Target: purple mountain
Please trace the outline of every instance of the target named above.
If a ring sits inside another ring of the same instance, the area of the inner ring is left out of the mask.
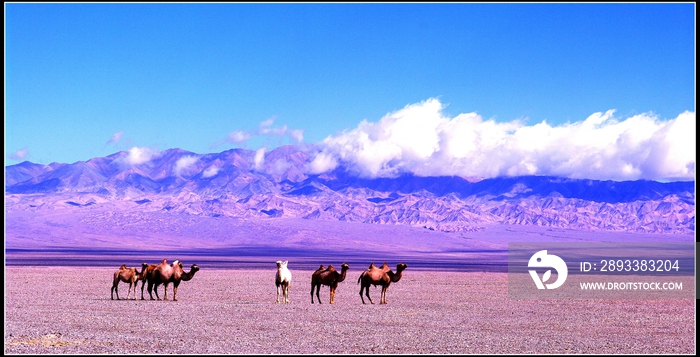
[[[695,199],[694,182],[618,181],[583,180],[544,176],[507,177],[477,180],[460,177],[422,177],[406,174],[393,178],[362,178],[352,174],[341,165],[333,171],[319,175],[310,174],[306,167],[314,157],[313,149],[290,146],[282,146],[256,159],[256,151],[240,149],[208,154],[198,154],[179,149],[166,150],[144,162],[129,160],[129,152],[119,152],[109,156],[68,164],[39,165],[27,162],[5,167],[5,213],[66,209],[89,209],[117,213],[178,214],[203,217],[274,218],[282,217],[326,221],[341,221],[408,226],[443,232],[475,232],[487,225],[510,224],[588,230],[693,234],[695,229]]]

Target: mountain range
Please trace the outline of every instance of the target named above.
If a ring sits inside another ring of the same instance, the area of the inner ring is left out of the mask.
[[[530,225],[581,230],[683,234],[695,233],[695,182],[619,181],[604,181],[543,176],[504,177],[483,179],[470,177],[422,177],[406,174],[391,178],[366,178],[353,173],[350,167],[341,165],[326,173],[312,175],[308,168],[316,153],[310,148],[287,145],[264,153],[243,149],[231,149],[219,153],[199,154],[179,149],[169,149],[145,159],[134,160],[133,153],[126,151],[71,164],[57,163],[43,165],[26,162],[5,167],[5,212],[98,209],[138,212],[191,215],[203,217],[230,217],[272,219],[283,217],[311,220],[340,221],[408,226],[443,232],[477,232],[487,225],[500,224]]]

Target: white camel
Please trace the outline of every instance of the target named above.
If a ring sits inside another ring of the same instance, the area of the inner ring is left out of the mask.
[[[288,261],[277,261],[277,271],[275,281],[277,288],[277,299],[276,303],[279,303],[280,294],[282,294],[284,299],[284,303],[289,303],[289,289],[291,284],[292,276],[290,272],[287,267]]]

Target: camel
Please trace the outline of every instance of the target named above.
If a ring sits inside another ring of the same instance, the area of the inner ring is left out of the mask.
[[[141,296],[141,300],[145,300],[144,297],[144,289],[147,283],[151,284],[150,283],[150,277],[153,271],[159,265],[157,264],[149,264],[151,265],[147,265],[146,270],[141,276],[142,286],[141,292],[142,292]],[[154,300],[151,293],[151,290],[149,290],[150,300]],[[156,294],[157,296],[157,291]]]
[[[129,288],[126,299],[128,300],[133,288],[134,300],[136,299],[136,289],[138,284],[138,280],[141,274],[143,274],[146,264],[144,262],[141,273],[138,272],[137,272],[136,268],[127,268],[125,264],[124,264],[114,273],[113,278],[113,285],[111,289],[111,299],[114,300],[114,294],[116,291],[117,300],[120,300],[118,293],[118,285],[120,281],[122,282],[129,283]]]
[[[163,259],[153,270],[148,276],[148,291],[152,301],[153,299],[151,291],[155,290],[157,300],[161,300],[157,292],[157,289],[160,284],[164,284],[164,296],[163,300],[168,300],[167,295],[167,288],[170,283],[173,283],[173,301],[177,301],[177,289],[181,281],[190,281],[198,270],[199,272],[199,267],[195,264],[192,265],[189,272],[184,272],[182,263],[178,260],[176,260],[171,264],[167,264],[167,259]]]
[[[190,268],[190,272],[184,272],[182,263],[179,263],[177,267],[178,271],[179,271],[177,275],[180,278],[175,278],[175,275],[169,282],[173,282],[173,301],[177,301],[177,291],[179,284],[183,281],[188,281],[192,279],[197,271],[199,271],[199,268],[197,264],[193,264]],[[167,284],[166,282],[165,287],[164,300],[167,300]],[[157,290],[156,293],[157,296]]]
[[[160,284],[165,284],[165,295],[164,296],[167,301],[167,285],[172,277],[177,271],[175,267],[180,264],[179,260],[175,260],[172,264],[167,264],[167,259],[163,259],[149,274],[147,278],[148,282],[148,290],[151,300],[154,300],[151,292],[155,289],[156,299],[161,300],[157,293],[157,289]]]
[[[396,273],[392,272],[388,267],[386,262],[378,269],[372,262],[369,268],[362,273],[358,279],[358,284],[361,283],[360,294],[363,304],[366,304],[362,295],[364,290],[366,291],[366,295],[372,304],[374,304],[369,294],[370,285],[378,286],[379,284],[382,288],[380,298],[380,304],[386,304],[386,293],[389,286],[392,282],[398,282],[401,278],[403,270],[407,269],[407,264],[403,263],[397,264]]]
[[[142,262],[142,268],[141,272],[136,274],[136,280],[134,284],[134,295],[133,300],[137,300],[137,289],[136,291],[139,282],[142,282],[142,300],[143,298],[143,285],[145,284],[146,276],[148,273],[148,268],[149,264],[144,262],[143,264]]]
[[[279,299],[281,293],[284,299],[284,303],[289,303],[289,289],[291,284],[292,276],[290,272],[287,267],[288,261],[276,261],[277,268],[277,272],[275,278],[275,282],[277,289],[277,298],[276,303],[280,303]]]
[[[339,282],[345,281],[346,273],[350,266],[346,263],[341,264],[341,274],[330,264],[327,269],[322,269],[323,265],[312,274],[311,283],[311,302],[314,303],[314,287],[316,290],[316,295],[319,305],[321,302],[319,292],[322,284],[330,287],[330,304],[334,304],[335,291]]]

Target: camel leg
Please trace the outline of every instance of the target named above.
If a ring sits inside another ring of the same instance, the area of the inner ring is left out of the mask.
[[[159,284],[155,284],[153,288],[153,290],[156,296],[156,300],[159,300],[160,302],[161,298],[159,296],[157,291],[158,289]]]
[[[121,300],[120,299],[118,295],[118,289],[119,281],[117,281],[117,282],[114,286],[113,288],[117,298],[117,300]]]
[[[169,283],[165,282],[167,283],[164,283],[164,296],[163,300],[166,301],[168,300],[167,296],[167,292]]]
[[[177,281],[173,283],[173,301],[177,301],[177,290],[180,282],[178,281]]]
[[[316,288],[316,295],[318,303],[321,304],[322,302],[320,298],[320,292],[321,284],[318,284]]]
[[[362,299],[363,304],[365,304],[364,299],[362,296],[362,292],[364,288],[365,290],[365,294],[369,300],[371,304],[375,304],[374,303],[371,298],[369,294],[370,288],[369,284],[368,286],[362,286],[360,291],[360,295]]]
[[[365,302],[363,296],[363,292],[364,288],[362,285],[359,293],[359,294],[362,300],[362,303],[365,304]]]
[[[369,293],[370,289],[370,286],[367,286],[366,289],[366,295],[368,298],[371,304],[375,304],[374,303],[371,298]]]
[[[277,298],[276,303],[279,303],[280,302],[279,299],[281,291],[281,285],[278,284],[277,287]]]
[[[130,284],[129,292],[127,296],[127,300],[132,291],[132,284],[133,286],[133,300],[136,300],[136,294],[137,282],[135,282]]]
[[[144,288],[146,285],[146,281],[142,281],[141,296],[141,300],[145,300],[144,297]]]
[[[385,285],[387,286],[383,287],[383,294],[382,292],[383,298],[383,304],[387,304],[387,298],[386,298],[389,285]]]
[[[331,286],[330,289],[330,304],[334,304],[334,302],[335,290],[336,286]]]
[[[153,297],[153,291],[155,290],[156,297],[158,297],[157,290],[158,289],[154,287],[154,283],[150,282],[149,282],[148,286],[148,290],[150,298],[150,300],[155,300]],[[160,298],[157,299],[160,300]]]
[[[289,304],[289,297],[290,283],[287,283],[285,290],[285,303]]]
[[[113,285],[111,289],[111,299],[114,300],[114,293],[117,288],[118,284],[118,280],[115,279],[115,281],[113,281]],[[117,293],[117,297],[118,299],[118,295]]]
[[[312,305],[314,302],[314,289],[316,289],[316,294],[319,304],[321,303],[319,295],[320,288],[320,284],[316,285],[315,286],[312,282],[311,293],[311,299]]]

